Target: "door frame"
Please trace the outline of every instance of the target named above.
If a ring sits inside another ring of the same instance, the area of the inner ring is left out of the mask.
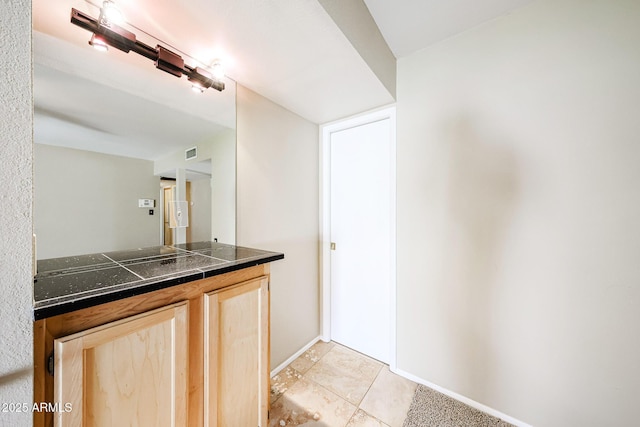
[[[389,365],[392,370],[396,370],[396,106],[393,104],[347,118],[325,124],[320,126],[319,139],[320,177],[319,181],[320,209],[319,215],[320,241],[320,288],[321,339],[326,342],[331,341],[331,248],[331,208],[330,204],[331,172],[331,135],[336,132],[387,119],[390,119],[390,137],[391,153],[389,157],[390,167],[390,242],[390,287],[389,298],[390,310],[389,329],[390,333],[389,352]]]
[[[160,245],[166,245],[165,220],[166,216],[165,207],[165,190],[168,188],[175,187],[175,183],[163,185],[163,181],[167,182],[173,180],[169,178],[164,178],[160,177],[160,190],[159,203],[156,209],[159,213],[160,217]],[[175,243],[175,236],[174,229],[169,229],[172,234],[172,242]]]

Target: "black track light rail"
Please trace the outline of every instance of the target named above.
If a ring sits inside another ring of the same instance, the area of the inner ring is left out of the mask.
[[[132,51],[155,62],[156,68],[178,77],[186,75],[190,81],[195,83],[204,88],[213,88],[219,91],[225,90],[225,83],[212,79],[206,71],[198,67],[192,67],[186,64],[181,56],[162,46],[158,45],[154,48],[138,40],[133,33],[115,24],[103,25],[96,19],[72,7],[71,14],[71,23],[102,37],[107,44],[126,53]]]

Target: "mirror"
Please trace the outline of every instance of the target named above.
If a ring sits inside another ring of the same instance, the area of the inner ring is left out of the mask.
[[[178,78],[155,68],[154,62],[133,53],[128,54],[113,48],[105,53],[92,49],[88,43],[91,33],[70,23],[70,12],[72,7],[98,18],[100,8],[89,2],[73,0],[33,0],[34,111],[34,232],[37,236],[37,258],[42,259],[176,243],[217,239],[225,243],[235,244],[235,81],[225,77],[225,88],[221,93],[212,88],[195,94],[185,76]],[[139,28],[131,30],[139,40],[151,46],[159,44],[179,52],[189,66],[205,66],[172,46],[179,45],[179,40],[157,41]],[[187,228],[177,228],[170,220],[172,208],[187,205]],[[161,26],[150,13],[146,22]],[[156,28],[143,28],[153,34]]]

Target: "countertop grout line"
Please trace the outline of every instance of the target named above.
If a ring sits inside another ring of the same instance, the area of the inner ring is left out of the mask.
[[[126,282],[110,285],[103,288],[95,289],[90,289],[82,291],[77,291],[72,294],[65,295],[43,299],[41,300],[35,301],[35,305],[40,306],[44,303],[49,303],[53,301],[57,301],[59,303],[70,302],[82,299],[87,297],[75,297],[78,295],[95,294],[99,294],[100,292],[104,292],[104,290],[113,290],[118,287],[130,286],[132,284],[139,283],[137,280],[132,282]]]
[[[193,255],[197,255],[205,257],[214,259],[220,261],[224,262],[222,263],[228,263],[233,261],[231,261],[218,258],[208,255],[195,251],[188,250],[184,249],[181,249],[184,251],[188,253]]]
[[[199,252],[195,250],[191,250],[179,248],[172,246],[173,248],[187,252],[189,254],[197,255],[221,261],[226,264],[234,262],[234,261],[222,259],[223,258],[218,258],[211,255],[207,255],[203,253]],[[207,249],[202,249],[205,250]]]
[[[163,253],[163,247],[150,247],[143,251],[116,251],[112,254],[100,253],[54,259],[47,265],[58,269],[41,272],[42,276],[34,278],[34,319],[41,319],[67,312],[72,309],[83,308],[140,294],[222,274],[285,258],[284,254],[249,248],[206,242],[207,245],[195,246],[189,249],[165,245],[164,248],[172,252],[159,254],[158,250]],[[212,255],[218,255],[218,250],[221,256],[234,259],[219,258]],[[94,262],[94,265],[83,265],[87,262]],[[172,259],[173,263],[161,262]]]
[[[123,289],[134,289],[140,287],[156,284],[166,280],[177,279],[188,276],[189,274],[183,276],[177,275],[175,272],[146,279],[142,278],[142,281],[135,280],[137,281],[124,282],[107,286],[99,289],[91,289],[83,291],[77,291],[73,294],[66,295],[44,299],[35,302],[36,305],[40,306],[44,303],[48,303],[57,300],[62,303],[79,300],[103,293],[107,290],[116,292]],[[204,276],[204,273],[198,269],[185,270],[184,273],[195,272]],[[75,296],[78,295],[83,295],[77,299]]]
[[[125,266],[119,262],[114,260],[105,254],[102,255],[106,257],[106,258],[114,262],[121,267],[138,277],[142,280],[147,280],[142,276],[129,269]]]

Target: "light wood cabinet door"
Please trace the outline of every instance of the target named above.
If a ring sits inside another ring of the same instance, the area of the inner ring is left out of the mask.
[[[116,427],[129,426],[186,426],[188,362],[188,302],[182,302],[54,340],[55,369],[54,382],[54,402],[72,403],[72,411],[57,413],[54,419],[54,426],[112,426]]]
[[[269,307],[268,278],[264,276],[223,290],[205,294],[204,307],[205,324],[204,367],[204,409],[205,427],[267,427],[269,380]]]

